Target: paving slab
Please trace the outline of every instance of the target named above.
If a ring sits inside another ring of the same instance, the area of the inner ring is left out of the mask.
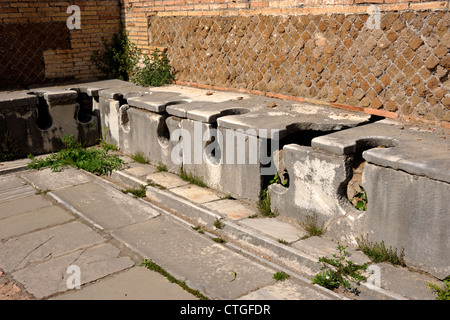
[[[29,233],[18,237],[12,238],[5,242],[0,244],[0,268],[7,272],[9,272],[23,268],[34,262],[41,262],[49,258],[69,253],[104,241],[101,236],[85,225],[77,221]]]
[[[22,177],[34,186],[39,189],[43,191],[50,190],[56,190],[68,187],[85,183],[92,181],[92,179],[85,173],[83,171],[71,168],[65,169],[61,171],[55,172],[48,168],[44,168],[46,169],[28,171],[21,174]]]
[[[24,285],[28,292],[41,299],[56,293],[66,291],[74,286],[78,284],[74,279],[76,273],[67,267],[72,266],[78,267],[79,283],[81,285],[104,277],[110,274],[132,267],[135,263],[128,257],[119,257],[120,250],[110,244],[101,244],[89,248],[51,259],[36,265],[17,271],[11,274],[15,279]]]
[[[306,253],[314,257],[319,258],[324,257],[332,258],[334,254],[339,254],[339,251],[337,250],[338,244],[332,241],[317,236],[313,236],[306,239],[298,241],[292,244],[292,247],[296,249]],[[367,256],[360,251],[350,248],[346,248],[346,250],[349,254],[348,259],[352,261],[357,264],[362,265],[365,263],[370,263],[371,261]]]
[[[146,178],[146,176],[154,173],[158,170],[154,167],[149,165],[137,163],[131,163],[127,165],[130,167],[125,169],[124,168],[123,172],[127,173],[139,178]]]
[[[158,216],[159,212],[131,196],[100,182],[92,182],[74,186],[54,191],[49,194],[66,206],[101,229],[113,229],[145,220]]]
[[[31,195],[35,194],[36,190],[30,185],[26,184],[26,182],[18,177],[14,174],[8,174],[6,175],[2,175],[0,179],[0,202],[6,201]]]
[[[0,220],[0,241],[11,237],[16,236],[47,227],[68,222],[75,218],[65,210],[57,206],[53,206],[34,210],[19,214],[16,214]]]
[[[186,181],[185,181],[178,176],[174,174],[167,172],[159,172],[148,175],[147,174],[146,180],[150,180],[164,187],[169,189],[187,185],[188,184],[190,184]]]
[[[25,196],[17,199],[11,199],[8,201],[0,202],[0,219],[2,219],[22,213],[27,212],[34,209],[38,209],[53,206],[52,202],[46,199],[41,195],[32,194],[34,195]]]
[[[278,220],[274,218],[250,218],[241,220],[238,222],[241,224],[259,231],[272,237],[278,240],[278,239],[286,241],[289,243],[291,243],[300,239],[307,234],[305,230],[299,226],[297,227],[293,225],[283,221]]]
[[[244,296],[239,298],[238,300],[335,300],[329,295],[322,294],[319,290],[311,285],[304,284],[300,285],[292,280],[285,280],[272,285],[261,288]]]
[[[165,278],[159,274],[142,267],[134,267],[87,286],[82,287],[80,290],[72,290],[66,293],[56,296],[51,300],[197,300],[197,298],[183,289],[178,285],[170,282]]]
[[[112,235],[131,248],[145,258],[150,259],[178,279],[185,279],[188,286],[201,292],[214,299],[234,299],[258,288],[272,283],[274,271],[255,262],[229,249],[222,244],[212,241],[208,236],[199,234],[191,228],[182,225],[164,216],[112,231]],[[234,280],[233,271],[238,275]]]
[[[215,192],[210,189],[205,188],[194,185],[188,184],[183,186],[182,186],[171,189],[172,192],[178,195],[186,198],[195,203],[200,204],[220,199],[216,192]]]
[[[375,265],[379,268],[379,277],[381,284],[381,288],[386,289],[408,298],[408,299],[421,300],[432,300],[436,297],[427,287],[428,283],[437,283],[435,278],[428,275],[427,274],[411,272],[407,269],[402,267],[396,266],[386,263],[379,263]]]
[[[257,210],[249,207],[236,200],[230,199],[224,199],[215,201],[204,204],[206,207],[219,213],[233,220],[241,219],[257,214]]]

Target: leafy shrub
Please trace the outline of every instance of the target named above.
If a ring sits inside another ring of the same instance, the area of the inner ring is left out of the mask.
[[[338,245],[337,249],[340,253],[334,254],[333,258],[321,257],[318,262],[323,264],[322,268],[322,272],[318,274],[312,279],[312,283],[319,285],[332,290],[342,286],[346,290],[353,290],[350,283],[350,280],[358,282],[365,280],[367,278],[361,274],[361,270],[365,270],[368,266],[366,264],[362,265],[358,265],[350,260],[347,260],[348,252],[346,252],[345,247]],[[327,265],[331,265],[334,269],[329,268]]]
[[[99,50],[95,51],[91,58],[98,70],[107,75],[111,75],[115,78],[126,81],[130,81],[138,85],[145,86],[162,86],[174,80],[174,74],[168,58],[166,52],[155,49],[152,53],[150,57],[143,54],[142,50],[129,40],[125,30],[121,27],[118,33],[114,34],[110,42],[103,38],[103,50]]]
[[[110,42],[103,38],[103,51],[95,51],[91,58],[94,63],[99,70],[107,75],[111,75],[115,78],[126,81],[128,81],[139,60],[140,50],[131,42],[129,40],[125,30],[121,27],[118,33],[114,34]]]
[[[166,52],[155,49],[152,54],[151,57],[145,56],[142,63],[144,67],[138,67],[135,71],[131,78],[131,82],[144,86],[162,86],[174,80],[174,74],[168,58]]]

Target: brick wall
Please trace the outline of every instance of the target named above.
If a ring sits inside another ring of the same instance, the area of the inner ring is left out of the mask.
[[[236,90],[286,98],[317,101],[331,106],[358,110],[390,117],[442,123],[447,126],[450,119],[450,83],[448,77],[450,66],[450,24],[449,1],[343,0],[228,1],[224,0],[174,0],[162,1],[124,0],[122,15],[126,27],[133,41],[143,48],[165,47],[176,71],[178,83],[229,90]],[[373,24],[376,18],[379,24]]]
[[[102,36],[110,39],[113,33],[117,31],[121,17],[119,0],[110,0],[96,1],[90,0],[78,1],[32,0],[16,0],[10,1],[0,0],[0,89],[17,88],[44,83],[56,83],[69,80],[79,81],[96,79],[99,75],[90,60],[93,51],[102,48]],[[66,22],[72,13],[67,13],[67,9],[71,4],[80,7],[81,19],[81,29],[68,30]]]

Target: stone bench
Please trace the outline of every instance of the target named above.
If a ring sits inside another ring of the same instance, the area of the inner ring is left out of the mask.
[[[291,144],[283,148],[284,161],[289,175],[289,188],[274,184],[269,187],[272,207],[282,216],[299,221],[304,220],[306,216],[316,214],[319,221],[324,222],[327,229],[327,236],[340,241],[356,244],[356,239],[365,237],[374,242],[384,242],[387,247],[391,246],[404,251],[406,264],[424,270],[442,279],[450,274],[450,232],[448,228],[450,221],[450,206],[448,200],[450,196],[450,143],[445,137],[428,130],[407,127],[392,121],[385,120],[318,137],[313,139],[310,147]],[[365,211],[357,210],[349,201],[347,190],[349,184],[354,177],[354,169],[363,165],[362,176],[359,182],[367,194],[367,207]]]
[[[89,146],[98,143],[99,133],[98,116],[93,112],[88,99],[88,107],[82,103],[77,92],[64,87],[50,87],[48,88],[38,88],[31,90],[0,93],[0,138],[9,133],[17,146],[16,157],[25,157],[29,154],[42,154],[57,151],[61,146],[61,140],[64,136],[71,135],[76,139],[82,141],[85,146]]]
[[[153,163],[163,162],[171,172],[177,172],[181,169],[201,179],[209,186],[232,196],[254,204],[269,181],[279,170],[278,155],[283,145],[291,141],[309,144],[313,137],[369,122],[369,116],[305,104],[295,104],[270,98],[230,93],[217,93],[209,94],[206,90],[169,86],[162,88],[145,88],[125,83],[117,87],[99,91],[99,102],[102,126],[108,130],[107,140],[119,146],[122,151],[132,154],[140,152]]]

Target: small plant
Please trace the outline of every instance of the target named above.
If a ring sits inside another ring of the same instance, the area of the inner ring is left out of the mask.
[[[144,86],[161,86],[171,82],[175,79],[175,77],[169,60],[165,51],[161,51],[158,49],[156,49],[152,52],[151,57],[144,56],[142,63],[142,67],[137,68],[131,78],[131,82]]]
[[[218,229],[222,229],[225,225],[224,224],[221,220],[222,219],[216,218],[213,225],[214,225],[214,227]]]
[[[166,189],[166,187],[162,185],[157,183],[150,179],[147,179],[147,185],[150,186],[161,189],[162,190]]]
[[[325,232],[324,225],[323,221],[321,225],[318,224],[318,220],[316,212],[312,215],[307,215],[305,221],[301,222],[300,224],[305,230],[308,234],[301,239],[304,239],[313,236],[322,236]]]
[[[367,199],[367,195],[365,190],[361,185],[360,187],[361,191],[355,195],[354,196],[350,201],[355,207],[357,209],[361,211],[366,211],[367,209],[368,200]]]
[[[94,174],[101,175],[107,174],[116,169],[122,166],[124,162],[118,157],[110,154],[104,149],[97,149],[93,148],[89,149],[83,148],[80,142],[75,141],[71,135],[62,138],[63,148],[57,153],[53,153],[47,157],[38,159],[31,155],[27,157],[32,161],[27,165],[29,169],[38,169],[46,167],[50,167],[54,171],[58,171],[68,167],[72,167],[90,172]]]
[[[132,155],[131,154],[131,158],[135,161],[142,164],[148,164],[149,162],[147,158],[145,157],[141,151],[139,151]]]
[[[278,175],[278,173],[276,173],[274,177],[270,180],[267,187],[261,191],[260,198],[257,204],[257,207],[260,213],[264,216],[269,217],[273,217],[277,216],[277,213],[272,212],[271,207],[270,195],[268,191],[268,186],[275,183],[281,183],[281,180]],[[284,185],[288,182],[284,182],[286,183],[282,183]]]
[[[155,49],[150,56],[143,54],[142,50],[135,45],[129,38],[122,25],[118,32],[114,34],[110,42],[104,38],[102,39],[103,43],[103,50],[98,50],[94,52],[91,58],[97,69],[106,75],[125,81],[130,81],[138,85],[145,86],[162,86],[174,80],[175,76],[166,53],[167,52]]]
[[[156,168],[158,172],[166,172],[168,171],[167,167],[164,163],[160,162],[159,162]]]
[[[103,50],[96,50],[91,57],[91,59],[99,71],[103,72],[104,74],[113,76],[115,78],[126,81],[130,80],[130,77],[134,72],[140,58],[141,52],[129,39],[122,25],[118,32],[114,34],[110,42],[104,38],[102,38],[103,44]]]
[[[101,148],[105,150],[106,151],[116,151],[118,150],[117,146],[116,146],[113,144],[108,143],[103,139],[101,139],[99,144]]]
[[[219,237],[215,237],[217,238],[212,238],[212,240],[218,243],[226,243],[226,240],[223,239]]]
[[[269,217],[275,217],[276,215],[276,213],[272,212],[271,207],[270,195],[266,192],[264,192],[264,190],[260,197],[260,199],[257,204],[258,211],[264,216]]]
[[[357,239],[358,248],[371,259],[374,263],[384,262],[388,262],[395,265],[405,266],[404,255],[404,249],[401,250],[400,254],[397,254],[397,248],[392,248],[391,246],[387,249],[383,241],[379,243],[372,242],[368,240],[368,235],[366,238],[362,237]]]
[[[443,280],[444,287],[441,287],[434,283],[429,282],[427,285],[429,290],[435,294],[436,296],[436,300],[450,300],[450,279],[449,277]]]
[[[204,231],[202,227],[200,226],[193,226],[192,228],[198,232],[198,233],[203,234],[204,234]]]
[[[143,260],[139,266],[144,267],[150,270],[158,273],[164,276],[165,277],[172,283],[178,284],[180,286],[186,291],[192,294],[201,300],[209,300],[207,297],[202,294],[197,290],[194,290],[190,288],[186,285],[185,281],[182,282],[178,280],[165,270],[150,259],[143,259]]]
[[[141,186],[137,188],[130,188],[122,190],[122,192],[126,194],[130,193],[131,194],[136,198],[141,198],[146,196],[146,188],[145,186]]]
[[[273,276],[274,279],[278,281],[284,281],[290,278],[290,276],[286,273],[282,271],[277,271],[279,272],[276,272]]]
[[[36,188],[36,190],[35,194],[38,195],[45,195],[52,190],[49,189],[41,190],[42,189]]]
[[[281,239],[277,239],[278,242],[285,245],[288,245],[288,242],[285,240]]]
[[[207,186],[200,178],[195,176],[190,173],[186,173],[184,169],[181,166],[179,175],[181,179],[195,185],[202,187],[207,187]]]
[[[325,257],[319,258],[318,262],[323,264],[322,269],[321,267],[322,272],[318,274],[312,279],[312,283],[319,285],[332,290],[337,289],[342,286],[346,290],[354,291],[350,284],[350,280],[358,282],[364,281],[367,278],[361,274],[361,271],[366,269],[367,265],[365,264],[361,266],[356,264],[350,260],[347,260],[348,252],[345,251],[345,247],[338,245],[337,249],[339,253],[333,255],[332,259]],[[333,269],[329,268],[328,265],[334,267]]]

